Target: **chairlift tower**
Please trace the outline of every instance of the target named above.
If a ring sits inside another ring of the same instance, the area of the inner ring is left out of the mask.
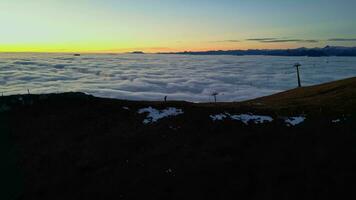
[[[217,95],[219,95],[219,93],[218,92],[214,92],[211,94],[214,98],[215,104],[217,101]]]
[[[301,84],[300,76],[299,67],[302,65],[299,63],[297,63],[293,66],[296,67],[297,71],[298,85],[298,87],[302,87]]]

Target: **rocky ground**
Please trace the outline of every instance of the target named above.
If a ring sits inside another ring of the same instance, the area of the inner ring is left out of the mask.
[[[140,102],[98,98],[80,93],[49,94],[37,95],[20,95],[0,97],[0,153],[3,163],[1,167],[2,199],[181,199],[336,199],[350,194],[356,199],[356,117],[356,77],[317,86],[301,88],[266,97],[239,103],[207,103],[197,104],[186,102]]]

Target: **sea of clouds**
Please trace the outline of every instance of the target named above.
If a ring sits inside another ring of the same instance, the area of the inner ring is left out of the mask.
[[[217,101],[240,101],[267,95],[297,87],[296,70],[292,65],[297,62],[302,63],[301,72],[302,84],[306,86],[327,82],[344,78],[356,76],[356,58],[348,57],[320,57],[316,58],[308,57],[282,57],[260,56],[204,56],[182,55],[163,55],[147,54],[141,55],[131,54],[101,55],[89,54],[76,57],[70,54],[10,54],[2,53],[0,57],[0,92],[6,95],[27,93],[27,88],[32,93],[54,93],[73,91],[85,92],[96,96],[122,99],[139,100],[163,100],[164,96],[168,96],[168,100],[183,100],[197,102],[206,102],[213,101],[211,93],[218,92]]]

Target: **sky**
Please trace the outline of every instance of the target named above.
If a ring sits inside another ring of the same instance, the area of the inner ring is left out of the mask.
[[[101,52],[105,53],[139,51],[154,52],[217,50],[238,49],[263,49],[309,47],[322,47],[327,45],[340,46],[356,46],[356,27],[355,23],[356,15],[356,0],[205,0],[60,0],[0,0],[0,52]]]

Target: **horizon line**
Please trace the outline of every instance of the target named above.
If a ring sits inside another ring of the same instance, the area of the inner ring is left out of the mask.
[[[100,51],[70,51],[0,51],[1,54],[22,53],[30,53],[37,54],[35,53],[42,54],[40,53],[53,54],[78,54],[76,53],[85,54],[133,54],[136,52],[141,52],[145,54],[164,54],[174,53],[195,52],[200,52],[221,51],[238,51],[259,50],[281,50],[302,49],[302,48],[309,49],[321,49],[327,47],[335,47],[352,48],[356,48],[356,46],[338,46],[326,45],[323,47],[316,47],[318,46],[312,47],[305,47],[285,48],[260,48],[240,49],[219,49],[199,50],[191,50],[171,51],[165,51],[147,52],[139,50],[128,51],[124,52],[112,51],[112,52],[104,50]]]

